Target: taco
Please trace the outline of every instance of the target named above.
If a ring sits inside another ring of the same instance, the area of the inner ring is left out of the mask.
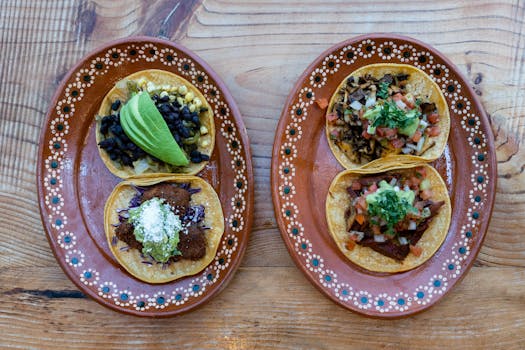
[[[140,175],[155,176],[160,173],[178,173],[192,175],[202,170],[209,160],[215,143],[215,131],[212,108],[198,89],[182,77],[166,71],[152,69],[136,72],[119,81],[105,96],[96,117],[96,139],[101,157],[107,167],[112,173],[121,178],[128,178]]]
[[[178,175],[155,178],[142,178],[121,182],[110,195],[104,208],[104,221],[106,237],[110,248],[117,261],[133,276],[148,283],[165,283],[186,276],[193,275],[203,270],[215,257],[224,229],[224,219],[221,205],[218,196],[210,185],[200,178],[193,176]]]
[[[326,133],[331,150],[339,162],[347,169],[353,169],[363,166],[373,168],[385,158],[401,155],[400,162],[431,161],[437,159],[443,152],[447,142],[450,126],[450,116],[446,101],[437,84],[424,72],[412,66],[400,64],[372,64],[356,70],[343,80],[330,100],[326,115]]]
[[[391,167],[389,171],[379,173],[365,169],[343,171],[332,181],[326,201],[326,213],[329,230],[338,247],[350,261],[370,271],[395,273],[412,269],[422,264],[433,256],[440,247],[447,235],[451,218],[451,205],[446,186],[437,171],[424,163],[396,167]]]

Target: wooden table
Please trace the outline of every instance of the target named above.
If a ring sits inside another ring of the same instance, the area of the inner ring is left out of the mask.
[[[473,349],[525,349],[525,182],[525,151],[521,146],[525,128],[525,2],[512,0],[467,2],[459,0],[390,2],[386,1],[248,1],[242,3],[230,0],[190,1],[167,0],[152,3],[142,0],[1,0],[0,5],[0,303],[0,346],[62,348],[142,348],[146,346],[243,349],[260,348],[332,348]],[[393,32],[411,36],[433,45],[457,64],[478,93],[492,123],[497,151],[499,179],[494,212],[487,238],[475,264],[462,283],[432,309],[407,319],[392,321],[369,319],[347,311],[327,299],[308,282],[291,260],[277,229],[270,197],[270,157],[275,130],[286,96],[304,68],[326,48],[347,38],[369,32]],[[75,62],[90,50],[106,41],[135,34],[167,37],[190,48],[207,61],[225,81],[237,102],[251,138],[256,185],[255,220],[247,252],[240,269],[227,288],[207,305],[184,316],[168,319],[144,319],[118,314],[86,298],[66,277],[54,258],[43,231],[37,204],[35,177],[39,133],[56,86]]]

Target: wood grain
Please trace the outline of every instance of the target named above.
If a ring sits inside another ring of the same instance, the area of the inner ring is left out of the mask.
[[[222,1],[69,0],[2,0],[0,10],[0,278],[2,347],[37,348],[82,348],[111,347],[120,348],[173,347],[250,349],[255,348],[349,348],[366,349],[383,348],[440,349],[444,347],[468,349],[525,349],[525,215],[525,153],[521,142],[525,132],[525,2],[518,0],[464,2],[460,0],[391,2],[387,1]],[[492,223],[475,267],[461,284],[431,310],[405,320],[385,321],[366,319],[336,306],[312,287],[293,264],[277,230],[270,198],[270,157],[276,125],[288,93],[305,67],[326,48],[347,38],[369,32],[392,32],[411,36],[430,44],[450,58],[472,83],[490,117],[497,149],[499,178]],[[50,100],[59,82],[79,58],[105,41],[136,34],[168,37],[195,51],[217,71],[230,89],[242,113],[251,141],[256,184],[254,226],[243,265],[226,290],[201,310],[169,320],[146,320],[117,314],[84,297],[60,270],[45,239],[37,206],[35,175],[39,135]]]

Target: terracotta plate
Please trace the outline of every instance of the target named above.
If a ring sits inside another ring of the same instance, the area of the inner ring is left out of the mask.
[[[122,312],[143,316],[166,316],[182,313],[202,304],[219,292],[231,278],[239,265],[246,246],[252,221],[253,199],[253,175],[247,135],[239,112],[230,94],[220,79],[205,62],[187,49],[175,43],[147,37],[136,37],[113,42],[92,52],[71,70],[60,86],[51,105],[41,134],[38,170],[38,187],[41,215],[50,245],[60,265],[71,280],[83,291],[101,304]],[[100,159],[95,139],[94,117],[104,96],[117,81],[134,72],[146,69],[160,69],[170,71],[185,77],[201,90],[214,110],[216,130],[216,144],[210,163],[198,174],[214,187],[222,203],[226,227],[215,260],[199,274],[161,285],[151,285],[133,278],[116,262],[107,245],[103,225],[103,211],[106,199],[120,179],[111,174]]]
[[[492,210],[495,192],[496,176],[495,154],[490,126],[484,110],[466,80],[452,63],[436,50],[421,42],[405,37],[378,34],[357,37],[334,46],[317,58],[302,75],[288,98],[280,120],[274,144],[272,162],[272,190],[275,212],[282,236],[293,259],[310,281],[328,297],[346,308],[369,316],[386,317],[401,317],[421,311],[437,302],[464,276],[474,261],[485,236]],[[451,115],[451,131],[448,144],[443,156],[433,163],[445,180],[450,194],[453,210],[451,226],[446,240],[437,253],[423,265],[411,271],[395,274],[377,274],[360,268],[350,262],[338,249],[329,234],[325,214],[325,201],[329,186],[336,174],[343,170],[330,151],[325,135],[325,113],[316,102],[321,99],[329,100],[342,79],[361,66],[379,62],[402,63],[413,65],[425,71],[441,88],[449,104]]]

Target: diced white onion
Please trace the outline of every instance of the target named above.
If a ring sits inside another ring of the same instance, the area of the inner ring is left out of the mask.
[[[376,96],[372,96],[367,98],[365,106],[368,108],[374,106],[376,103]]]
[[[429,123],[424,120],[420,120],[420,126],[421,126],[423,130],[427,127],[428,127]]]
[[[403,190],[405,191],[409,191],[410,189],[411,188],[407,185],[405,185]]]
[[[374,241],[378,243],[382,243],[386,241],[386,237],[382,234],[378,234],[380,235],[374,235]]]
[[[395,186],[397,182],[397,179],[396,178],[392,178],[392,179],[389,184],[391,185],[389,186]]]
[[[382,226],[384,226],[388,223],[383,219],[381,219],[379,223],[381,227]]]
[[[423,136],[422,136],[419,141],[418,141],[416,150],[418,153],[421,152],[423,146],[425,141],[425,137]]]
[[[413,231],[415,231],[417,227],[417,225],[415,221],[410,221],[408,226],[408,230]]]
[[[145,158],[142,158],[138,160],[133,162],[134,170],[136,174],[141,174],[146,171],[149,168],[149,164]]]
[[[398,100],[397,99],[396,104],[400,109],[406,109],[407,106],[406,105],[402,100]]]
[[[363,239],[365,234],[361,231],[351,230],[349,233],[356,236],[356,241],[358,241],[358,242],[362,240]]]
[[[399,186],[395,186],[394,189],[395,192],[399,192],[400,189]]]
[[[406,245],[409,244],[409,243],[406,237],[400,236],[398,239],[400,244],[402,245]]]
[[[359,101],[355,100],[356,101],[353,101],[350,105],[351,108],[355,110],[360,110],[363,106]]]
[[[403,147],[401,150],[403,154],[408,154],[412,152],[413,150],[412,148],[408,147]]]
[[[416,150],[417,152],[417,145],[409,143],[407,143],[406,146],[407,148],[411,148],[412,150]]]

